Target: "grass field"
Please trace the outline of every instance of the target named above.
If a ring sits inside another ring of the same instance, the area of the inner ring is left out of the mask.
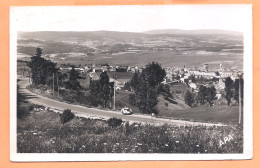
[[[64,124],[61,124],[59,114],[47,111],[39,111],[33,110],[29,112],[28,109],[29,104],[21,103],[19,110],[27,111],[26,115],[24,115],[17,120],[17,152],[20,153],[243,153],[243,128],[236,126],[214,127],[197,126],[193,127],[191,126],[181,127],[165,125],[163,126],[143,125],[136,123],[131,123],[127,122],[117,127],[110,127],[107,121],[81,118],[77,117],[70,121]],[[221,146],[220,141],[224,142],[225,137],[232,137]]]
[[[158,106],[159,112],[158,117],[169,118],[175,119],[192,121],[209,122],[216,123],[233,124],[237,124],[238,122],[238,106],[228,106],[222,105],[224,106],[206,107],[208,106],[191,108],[186,105],[183,100],[178,99],[174,99],[176,103],[172,103],[166,100],[161,96],[159,98]],[[134,113],[141,113],[137,107],[130,105],[129,100],[129,94],[131,94],[131,92],[127,91],[118,91],[116,97],[116,110],[121,110],[121,108],[126,106],[132,109]],[[165,106],[165,103],[168,103],[168,106]]]
[[[239,111],[238,106],[231,107],[229,106],[218,106],[214,107],[201,107],[191,108],[179,110],[169,110],[171,109],[165,110],[160,110],[159,116],[162,117],[167,117],[177,119],[193,121],[211,122],[216,123],[235,124],[239,123],[238,122]]]

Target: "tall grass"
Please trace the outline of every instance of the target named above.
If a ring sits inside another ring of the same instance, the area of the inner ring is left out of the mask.
[[[64,124],[61,124],[59,114],[43,111],[36,111],[32,110],[29,115],[17,120],[17,152],[20,153],[243,153],[243,128],[236,126],[217,127],[195,126],[183,126],[181,127],[165,125],[161,126],[147,125],[142,125],[138,123],[134,123],[124,122],[120,125],[115,127],[110,127],[107,121],[81,118],[76,117],[72,120]],[[224,142],[224,138],[230,136],[234,138],[220,146],[220,139]]]

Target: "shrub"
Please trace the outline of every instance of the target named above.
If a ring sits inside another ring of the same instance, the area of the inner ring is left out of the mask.
[[[72,113],[70,109],[65,109],[61,115],[60,116],[61,123],[64,124],[69,121],[73,119],[75,117],[74,113]]]
[[[168,103],[166,101],[165,106],[168,107]]]
[[[28,108],[29,113],[30,112],[33,111],[34,107],[33,105],[29,105]]]
[[[112,127],[116,127],[122,124],[122,119],[114,118],[115,117],[111,118],[107,121],[109,126]]]

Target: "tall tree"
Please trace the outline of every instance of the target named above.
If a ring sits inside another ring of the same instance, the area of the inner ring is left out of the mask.
[[[212,87],[208,88],[208,92],[209,96],[208,94],[208,100],[207,100],[210,106],[212,106],[213,103],[211,102],[216,99],[216,90],[214,86],[210,86]]]
[[[225,80],[225,97],[227,101],[228,105],[230,105],[233,95],[233,90],[232,92],[233,84],[233,80],[229,77],[228,76]]]
[[[91,80],[90,81],[90,85],[89,87],[90,91],[90,95],[92,99],[92,105],[96,106],[99,104],[100,104],[104,107],[107,107],[109,102],[110,102],[110,106],[111,106],[112,99],[113,93],[114,86],[113,88],[114,83],[113,82],[109,82],[109,77],[107,74],[107,72],[102,72],[100,75],[100,79],[95,81]]]
[[[135,103],[132,103],[137,105],[142,113],[150,114],[153,113],[157,114],[159,111],[157,107],[158,101],[158,96],[162,90],[160,87],[161,82],[163,81],[166,75],[166,71],[162,68],[160,64],[153,62],[146,65],[146,66],[140,74],[136,73],[135,74],[131,80],[131,85],[135,93],[135,96],[130,96],[131,102],[133,102],[133,98],[135,99]]]
[[[140,73],[138,72],[139,71],[135,72],[131,80],[130,81],[131,87],[134,89],[132,90],[136,90],[138,87],[139,81],[139,77]]]
[[[199,104],[204,105],[208,99],[209,91],[207,87],[202,85],[201,85],[198,92],[197,99],[198,103],[201,103]]]
[[[91,103],[90,101],[90,103],[94,106],[98,106],[96,105],[100,104],[100,88],[99,81],[90,79],[90,84],[89,86],[91,100],[90,98]]]
[[[64,82],[65,83],[65,87],[68,89],[77,90],[77,91],[82,88],[79,81],[77,80],[82,79],[83,79],[80,75],[78,71],[75,70],[74,66],[72,66],[72,68],[69,72],[69,77],[68,81]]]
[[[195,102],[193,94],[190,92],[190,90],[189,90],[187,91],[186,92],[184,98],[185,102],[188,106],[192,107],[192,104]]]
[[[57,68],[54,67],[57,65],[49,60],[44,59],[42,56],[42,50],[39,46],[36,50],[36,51],[35,55],[31,57],[31,60],[32,61],[28,62],[27,66],[30,67],[31,71],[32,79],[33,84],[37,85],[42,84],[49,84],[50,76],[52,76],[52,74],[57,72]]]
[[[100,96],[103,107],[107,107],[107,104],[110,99],[111,102],[111,96],[112,98],[111,92],[112,94],[111,89],[112,91],[111,85],[109,81],[109,75],[108,77],[106,70],[104,73],[103,71],[100,75],[99,83],[100,87]]]

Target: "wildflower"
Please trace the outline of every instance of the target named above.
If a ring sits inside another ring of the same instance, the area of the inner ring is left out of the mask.
[[[116,143],[116,145],[119,145],[119,143]]]
[[[207,150],[204,151],[207,152]]]
[[[199,145],[196,145],[196,147],[199,147]]]
[[[102,143],[105,145],[107,145],[107,143]]]
[[[142,146],[142,144],[141,143],[137,143],[138,146]]]
[[[176,141],[176,143],[179,143],[179,141]]]
[[[128,148],[125,148],[126,151]]]
[[[85,148],[85,145],[82,145],[82,148]]]
[[[166,147],[168,147],[168,144],[165,144]]]
[[[55,142],[56,141],[52,141],[53,145]]]
[[[33,133],[33,135],[37,135],[37,133]]]

